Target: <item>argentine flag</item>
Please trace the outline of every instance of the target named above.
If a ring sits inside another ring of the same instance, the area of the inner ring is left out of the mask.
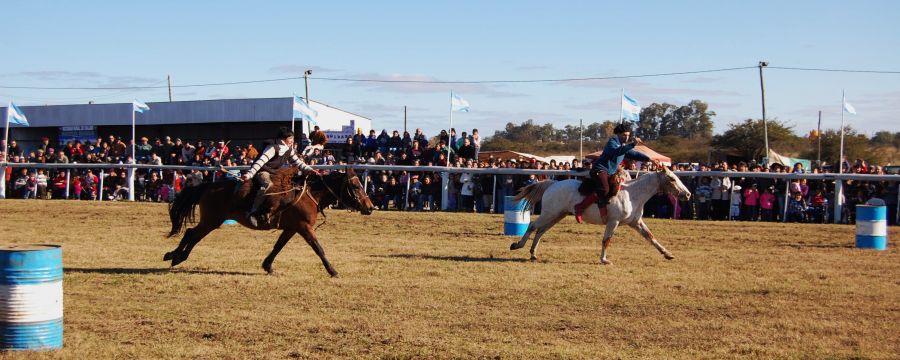
[[[136,112],[143,113],[150,110],[149,106],[144,103],[140,102],[141,101],[134,100],[133,103],[133,112]]]
[[[635,122],[639,121],[639,116],[641,108],[638,102],[623,92],[622,105],[622,118]]]
[[[30,126],[24,113],[24,112],[11,102],[10,101],[7,111],[7,123],[17,124],[24,126]]]
[[[843,111],[844,111],[850,114],[856,115],[857,113],[854,107],[849,103],[845,100],[843,102]]]
[[[469,102],[457,95],[451,92],[451,111],[462,112],[469,112],[470,108]]]
[[[293,118],[300,118],[311,122],[316,123],[315,119],[318,115],[318,112],[310,107],[305,100],[300,97],[295,95],[293,98]]]

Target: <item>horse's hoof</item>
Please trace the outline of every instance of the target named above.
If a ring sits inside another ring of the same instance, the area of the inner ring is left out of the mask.
[[[530,258],[530,261],[533,262],[538,262],[539,259],[535,256],[533,254]]]
[[[340,278],[339,274],[338,273],[334,273],[329,276],[332,276],[330,277],[334,279],[336,278]]]
[[[603,259],[600,260],[601,265],[612,265],[612,264],[609,260]]]
[[[510,246],[510,250],[516,250],[520,248],[522,248],[517,246],[518,243],[512,243]]]
[[[674,256],[668,253],[665,253],[663,254],[665,259],[669,260],[673,260],[674,258]]]
[[[163,261],[167,261],[171,260],[173,256],[172,252],[168,252],[164,254]]]

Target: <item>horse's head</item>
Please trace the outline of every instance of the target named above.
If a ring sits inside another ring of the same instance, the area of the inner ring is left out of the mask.
[[[662,179],[660,187],[667,193],[675,195],[684,200],[689,200],[691,195],[689,190],[674,173],[665,166],[661,166],[657,173]]]
[[[341,183],[340,189],[337,195],[342,203],[360,212],[365,215],[371,215],[375,207],[367,195],[364,188],[352,168],[348,168],[346,172],[339,175]]]

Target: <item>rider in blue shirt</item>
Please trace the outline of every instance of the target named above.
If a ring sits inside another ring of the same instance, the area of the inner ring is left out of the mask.
[[[579,204],[575,206],[575,218],[578,223],[583,223],[583,211],[596,201],[600,209],[604,209],[610,200],[608,195],[610,191],[609,176],[615,173],[625,157],[637,161],[650,161],[650,157],[633,149],[636,145],[643,144],[639,138],[635,137],[631,143],[625,144],[629,139],[632,131],[630,123],[622,123],[616,126],[614,130],[615,135],[609,139],[599,158],[594,161],[590,171],[590,175],[595,184],[595,192],[589,195]]]

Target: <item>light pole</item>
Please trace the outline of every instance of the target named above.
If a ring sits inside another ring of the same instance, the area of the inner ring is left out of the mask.
[[[764,128],[764,134],[765,156],[768,161],[769,153],[769,149],[767,129],[766,110],[765,90],[764,83],[763,72],[763,68],[768,66],[768,61],[760,61],[758,66],[760,75],[761,98],[762,106],[762,117]],[[766,166],[768,166],[768,162],[767,160]]]

